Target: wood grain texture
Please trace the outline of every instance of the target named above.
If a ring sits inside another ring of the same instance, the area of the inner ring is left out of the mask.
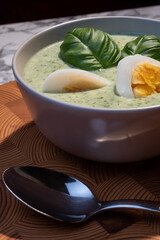
[[[160,166],[160,158],[151,159],[146,161],[126,164],[111,164],[95,162],[73,156],[60,149],[44,137],[36,126],[31,117],[15,82],[11,82],[4,85],[0,86],[0,176],[7,167],[18,165],[32,165],[43,166],[63,172],[76,177],[88,185],[99,201],[105,201],[115,199],[143,199],[160,201],[160,176],[159,172]],[[160,215],[155,213],[151,213],[140,211],[109,211],[96,216],[85,223],[77,224],[71,224],[59,222],[40,215],[18,201],[5,187],[1,178],[0,183],[0,240],[20,239],[29,240],[51,239],[58,240],[84,240],[129,240],[160,239]]]

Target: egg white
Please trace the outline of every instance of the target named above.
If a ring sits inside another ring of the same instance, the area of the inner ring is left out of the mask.
[[[106,85],[110,85],[110,81],[91,72],[85,71],[86,70],[74,69],[60,69],[50,74],[46,79],[43,86],[43,91],[46,92],[55,93],[62,92],[66,92],[65,87],[69,86],[68,85],[76,89],[76,85],[78,88],[79,84],[81,84],[82,90],[88,90],[93,89],[100,88]],[[88,84],[89,88],[86,89],[86,85]]]
[[[117,71],[116,86],[116,90],[118,94],[127,98],[134,98],[133,90],[132,89],[131,84],[132,72],[137,66],[137,65],[147,62],[160,66],[160,62],[152,58],[145,56],[139,55],[141,54],[138,54],[134,55],[128,56],[119,61],[118,65],[117,66]]]

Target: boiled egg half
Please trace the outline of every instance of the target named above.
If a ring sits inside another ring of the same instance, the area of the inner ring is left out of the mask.
[[[73,92],[89,90],[100,88],[105,86],[106,85],[110,84],[110,81],[93,73],[84,70],[74,69],[62,69],[54,72],[49,75],[46,79],[43,86],[43,91],[46,92],[52,93],[65,92]]]
[[[119,61],[117,68],[116,90],[118,94],[127,98],[130,98],[145,97],[154,93],[160,93],[160,62],[156,60],[149,57],[136,54],[137,55],[128,56]]]

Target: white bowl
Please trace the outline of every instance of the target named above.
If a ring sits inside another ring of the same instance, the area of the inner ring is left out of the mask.
[[[102,17],[100,18],[90,18],[73,21],[61,24],[50,28],[34,36],[20,47],[16,53],[13,60],[13,71],[17,82],[25,100],[29,110],[35,122],[42,133],[56,145],[70,153],[87,159],[106,162],[126,162],[142,160],[156,156],[160,153],[160,105],[134,109],[102,109],[77,106],[61,102],[47,97],[28,86],[23,79],[22,75],[25,66],[29,58],[34,55],[37,51],[50,44],[58,41],[62,41],[68,31],[76,27],[85,27],[90,26],[111,33],[131,33],[152,34],[160,36],[160,21],[148,19],[131,17]]]

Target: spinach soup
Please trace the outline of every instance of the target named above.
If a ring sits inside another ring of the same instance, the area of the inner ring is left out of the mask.
[[[60,53],[60,47],[63,42],[57,42],[41,50],[34,55],[28,62],[24,70],[24,79],[29,86],[38,91],[48,96],[61,101],[73,104],[91,107],[102,108],[112,108],[117,109],[145,107],[153,105],[158,105],[160,102],[160,94],[156,93],[143,98],[128,98],[118,95],[116,91],[115,84],[116,77],[117,73],[117,67],[115,65],[94,70],[91,70],[92,72],[109,80],[111,84],[98,89],[90,90],[86,91],[62,93],[45,93],[42,91],[44,82],[47,77],[53,72],[60,69],[71,68],[75,68],[75,66],[67,63],[61,58]],[[133,41],[137,38],[137,36],[129,35],[111,35],[111,38],[115,41],[119,48],[119,49],[123,49],[128,42]]]

